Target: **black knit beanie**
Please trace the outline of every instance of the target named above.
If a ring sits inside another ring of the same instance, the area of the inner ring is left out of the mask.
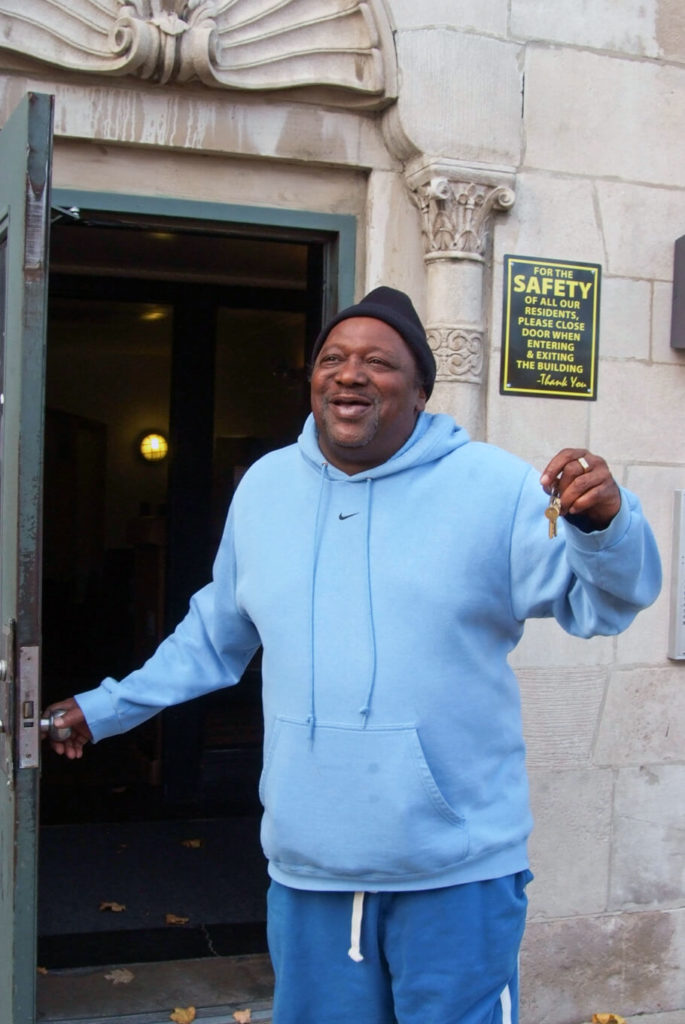
[[[436,363],[431,349],[428,343],[425,330],[408,295],[398,290],[386,286],[382,286],[373,290],[358,303],[340,311],[323,327],[314,344],[312,355],[312,365],[332,328],[342,321],[354,317],[369,317],[383,321],[395,329],[402,337],[410,349],[418,366],[421,383],[428,398],[432,391],[436,374]]]

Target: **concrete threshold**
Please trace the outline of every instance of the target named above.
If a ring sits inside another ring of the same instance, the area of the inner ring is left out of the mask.
[[[196,1010],[196,1020],[202,1024],[233,1024],[235,1011],[250,1009],[252,1022],[266,1024],[271,1021],[273,975],[268,954],[240,956],[63,970],[39,975],[37,987],[37,1023],[46,1024],[168,1024],[173,1009],[193,1006]]]

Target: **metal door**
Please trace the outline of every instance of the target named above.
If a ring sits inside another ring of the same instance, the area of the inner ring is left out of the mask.
[[[0,622],[2,626],[0,659],[0,1017],[3,1024],[32,1024],[35,1018],[36,878],[37,799],[40,753],[40,611],[41,507],[47,266],[53,102],[50,96],[28,93],[0,133]]]

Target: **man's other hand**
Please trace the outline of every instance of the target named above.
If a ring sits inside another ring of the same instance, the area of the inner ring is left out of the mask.
[[[54,723],[57,728],[71,728],[71,734],[66,740],[51,739],[49,743],[55,752],[70,759],[80,759],[83,755],[83,749],[87,743],[92,741],[92,735],[80,707],[74,698],[69,698],[50,705],[45,711],[45,718],[52,714],[54,718]]]

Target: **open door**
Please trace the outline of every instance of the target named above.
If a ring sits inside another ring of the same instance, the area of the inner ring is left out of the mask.
[[[40,744],[40,593],[44,359],[53,99],[46,95],[28,94],[0,133],[0,443],[0,615],[2,647],[0,670],[0,999],[0,1020],[9,1024],[32,1024],[35,1018],[36,876],[36,829]]]

